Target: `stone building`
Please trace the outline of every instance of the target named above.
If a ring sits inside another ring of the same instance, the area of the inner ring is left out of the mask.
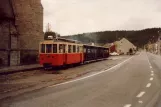
[[[43,41],[43,8],[41,4],[41,0],[1,0],[0,3],[0,38],[1,36],[0,43],[0,65],[4,65],[3,66],[7,65],[9,66],[22,64],[26,63],[30,63],[26,61],[31,58],[28,57],[32,56],[37,57],[38,53],[38,49],[39,43],[42,39]]]

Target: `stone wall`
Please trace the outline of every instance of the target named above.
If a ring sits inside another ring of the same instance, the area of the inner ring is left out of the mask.
[[[21,56],[24,57],[26,56],[24,55],[30,56],[30,53],[33,58],[33,56],[37,57],[38,56],[39,42],[43,40],[43,8],[41,4],[41,0],[10,0],[12,5],[13,10],[15,14],[15,19],[14,21],[8,20],[0,21],[0,62],[0,66],[7,66],[10,61],[10,63],[11,67],[13,65],[19,65],[21,60]],[[19,35],[15,34],[18,33]]]
[[[0,39],[1,37],[0,45],[0,49],[8,49],[9,35],[9,25],[8,21],[4,21],[0,23]]]
[[[8,52],[6,51],[0,51],[0,67],[3,66],[7,66],[8,64]]]
[[[8,64],[12,65],[16,65],[20,64],[18,63],[20,59],[19,58],[19,51],[12,52],[13,50],[17,50],[18,48],[18,35],[15,34],[17,33],[13,22],[14,21],[6,20],[4,22],[3,20],[0,24],[0,35],[1,39],[0,44],[0,66],[7,66]],[[9,59],[12,60],[12,63],[9,63]],[[13,62],[13,60],[16,60],[16,62]],[[15,54],[13,56],[13,53],[17,53]]]
[[[13,4],[14,4],[15,11],[16,15],[16,22],[18,29],[18,30],[20,34],[19,41],[20,39],[20,49],[23,50],[27,49],[28,50],[38,50],[39,42],[43,40],[43,8],[41,4],[41,0],[14,0]]]
[[[38,56],[39,42],[43,40],[43,8],[41,4],[41,0],[14,0],[13,5],[16,17],[16,24],[20,35],[19,38],[20,43],[20,47],[21,53],[20,51],[21,63],[25,63],[24,62],[24,61],[22,62],[22,58],[26,57],[25,56],[25,55],[32,56]],[[35,53],[33,53],[34,50]],[[31,50],[32,52],[30,52]]]
[[[21,64],[20,63],[20,51],[11,51],[10,54],[10,65],[13,66]]]

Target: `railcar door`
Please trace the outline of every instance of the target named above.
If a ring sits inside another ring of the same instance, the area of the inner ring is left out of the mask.
[[[84,56],[84,61],[87,61],[87,48],[84,44],[83,50]]]
[[[63,65],[66,65],[67,55],[67,50],[66,52],[67,45],[65,44],[63,44],[63,62],[64,60]]]
[[[65,51],[66,47],[65,49],[66,45],[64,44],[59,44],[59,63],[62,65],[66,64],[66,55]]]

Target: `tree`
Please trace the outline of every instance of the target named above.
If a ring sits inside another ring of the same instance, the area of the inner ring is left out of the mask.
[[[48,39],[48,36],[53,36],[53,38],[56,38],[56,33],[52,31],[47,31],[49,32],[45,32],[44,37],[45,40]]]

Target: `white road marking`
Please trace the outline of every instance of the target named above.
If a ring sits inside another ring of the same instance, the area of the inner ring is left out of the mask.
[[[150,68],[151,70],[152,68],[152,67],[147,54],[146,53],[148,61]]]
[[[151,64],[149,60],[147,53],[146,55],[148,60],[149,66],[151,66]]]
[[[59,84],[48,86],[49,87],[53,87],[62,85],[75,82],[78,81],[84,80],[85,79],[90,78],[95,76],[106,72],[116,68],[128,61],[134,57],[133,55],[132,57],[131,57],[124,61],[106,70],[103,70],[97,73],[89,75],[89,76],[84,77],[73,80],[65,82]]]
[[[150,78],[150,81],[154,80],[152,79],[154,78]]]
[[[154,76],[153,72],[151,75],[152,76]]]
[[[148,89],[151,85],[151,83],[148,83],[146,86]]]
[[[129,104],[125,104],[127,105],[124,105],[124,107],[131,107],[133,105]]]
[[[151,71],[152,74],[154,71]]]
[[[144,91],[140,92],[136,97],[138,98],[142,97],[145,93]]]
[[[142,101],[137,101],[141,104],[144,102]]]

